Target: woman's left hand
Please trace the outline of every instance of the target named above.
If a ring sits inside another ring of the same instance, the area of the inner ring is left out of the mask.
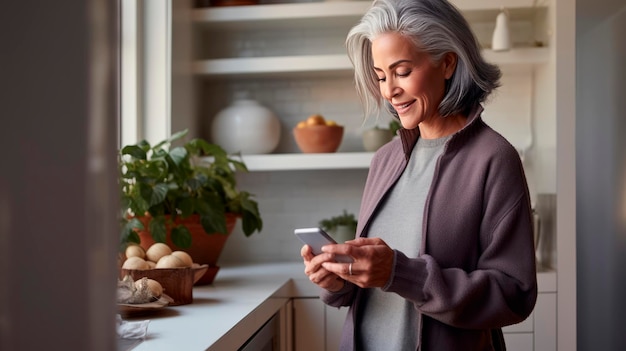
[[[394,256],[394,252],[381,238],[358,238],[346,242],[345,245],[331,245],[323,247],[321,251],[338,255],[346,255],[350,256],[354,259],[354,263],[347,263],[325,262],[322,265],[325,269],[336,274],[342,278],[353,283],[362,288],[367,288],[382,287],[386,285],[391,275]]]

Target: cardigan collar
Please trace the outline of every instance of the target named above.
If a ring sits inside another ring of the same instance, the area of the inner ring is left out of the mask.
[[[408,160],[416,143],[419,138],[420,134],[418,127],[411,129],[407,129],[401,128],[398,132],[400,136],[406,161]],[[484,109],[480,104],[477,104],[471,108],[466,125],[461,129],[454,134],[458,135],[462,135],[467,133],[468,126],[472,125],[474,121],[478,119]]]

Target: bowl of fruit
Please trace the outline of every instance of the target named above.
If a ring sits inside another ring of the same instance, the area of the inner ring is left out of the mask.
[[[338,124],[334,121],[325,119],[321,114],[314,114],[304,120],[299,122],[293,130],[293,134],[296,142],[300,150],[304,153],[331,153],[336,152],[340,145],[344,134],[344,127]]]

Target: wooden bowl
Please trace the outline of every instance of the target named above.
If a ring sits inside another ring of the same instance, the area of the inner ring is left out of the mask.
[[[331,153],[336,152],[340,145],[343,137],[344,130],[343,126],[314,125],[300,128],[293,128],[293,135],[298,146],[303,153]]]
[[[177,268],[165,268],[142,270],[137,270],[121,269],[120,274],[120,279],[129,274],[135,281],[144,277],[158,281],[164,289],[164,293],[168,295],[173,301],[169,304],[174,306],[179,305],[189,304],[193,302],[193,285],[202,277],[209,267],[206,264],[202,265],[194,265],[193,267]]]

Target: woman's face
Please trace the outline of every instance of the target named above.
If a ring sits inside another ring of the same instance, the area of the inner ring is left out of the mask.
[[[434,63],[426,52],[419,49],[408,39],[397,33],[384,33],[372,41],[372,54],[375,73],[379,80],[380,91],[383,97],[391,103],[400,118],[403,127],[407,129],[414,129],[423,122],[428,124],[439,120],[438,107],[443,98],[445,89],[445,80],[451,77],[454,70],[455,59],[452,54],[448,54],[438,63]]]

